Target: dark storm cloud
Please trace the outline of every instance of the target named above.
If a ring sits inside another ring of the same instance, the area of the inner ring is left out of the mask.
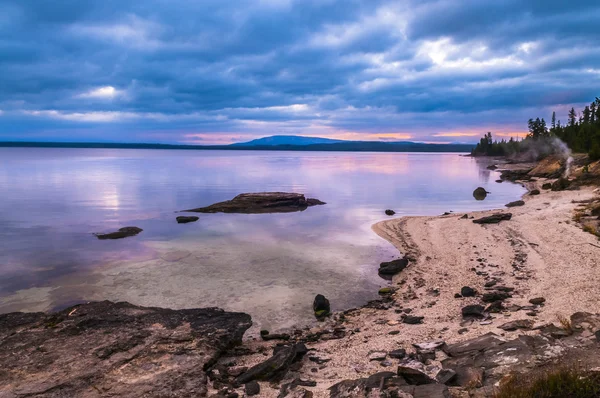
[[[568,107],[590,101],[600,93],[600,39],[597,32],[600,9],[597,1],[485,1],[465,0],[415,1],[306,0],[172,1],[163,0],[131,1],[39,0],[35,1],[3,0],[0,15],[0,139],[97,140],[224,143],[243,138],[282,133],[377,139],[394,137],[428,141],[474,140],[473,135],[490,129],[505,133],[523,131],[528,117],[547,116],[553,108],[562,116]]]

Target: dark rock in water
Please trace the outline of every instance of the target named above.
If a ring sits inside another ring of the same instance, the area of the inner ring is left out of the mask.
[[[504,181],[500,179],[499,179],[494,181],[497,183],[501,183]]]
[[[405,269],[408,265],[408,258],[403,258],[387,262],[382,262],[378,271],[379,275],[394,275],[400,272]]]
[[[570,182],[568,179],[564,178],[561,177],[551,185],[551,190],[554,191],[561,191],[566,189],[570,187]]]
[[[542,185],[542,189],[547,190],[551,189],[552,188],[552,184],[550,183],[545,183]]]
[[[533,298],[529,300],[529,303],[536,305],[541,305],[546,302],[545,298],[541,297],[536,297],[538,298]]]
[[[519,201],[514,201],[509,203],[504,206],[508,207],[513,207],[524,206],[525,204],[526,203],[522,200],[517,200]]]
[[[197,221],[198,221],[199,217],[195,216],[177,216],[176,219],[177,223],[181,224],[194,222]]]
[[[402,322],[406,324],[421,324],[424,318],[423,316],[419,316],[407,315],[402,318]]]
[[[498,301],[502,301],[512,297],[509,292],[503,292],[498,291],[494,292],[484,293],[482,296],[482,301],[486,303],[490,303]]]
[[[395,211],[391,210],[392,209],[387,209],[386,211],[385,209],[385,214],[389,216],[392,216],[396,214]]]
[[[486,314],[484,310],[484,307],[480,305],[475,304],[473,305],[468,305],[462,308],[461,312],[463,317],[463,318],[474,317],[478,317],[482,318],[486,316]]]
[[[12,396],[81,397],[90,396],[93,386],[99,391],[106,391],[109,396],[122,397],[176,396],[182,397],[206,395],[208,379],[204,369],[216,362],[225,351],[240,343],[244,333],[251,325],[251,316],[241,313],[231,313],[215,308],[175,310],[137,306],[124,302],[116,303],[105,301],[78,305],[56,313],[13,313],[0,315],[0,368],[0,395]]]
[[[517,320],[506,323],[498,327],[501,329],[507,331],[514,331],[518,329],[521,329],[528,330],[532,328],[534,324],[534,321],[527,319],[523,320]]]
[[[473,192],[473,197],[477,200],[484,200],[487,196],[488,192],[482,187],[477,187]]]
[[[313,309],[315,316],[319,319],[324,318],[330,314],[330,304],[329,300],[319,293],[315,298],[313,304]]]
[[[536,196],[534,195],[539,195],[541,193],[539,189],[534,189],[529,192],[529,195]]]
[[[403,359],[406,355],[406,350],[404,349],[399,349],[389,352],[388,354],[390,358],[399,359]]]
[[[510,220],[512,218],[512,214],[510,213],[498,213],[496,214],[478,219],[473,220],[473,223],[480,224],[492,224],[499,223],[502,221]]]
[[[189,212],[212,213],[241,213],[250,214],[273,213],[282,213],[302,211],[311,206],[326,204],[316,199],[307,198],[302,194],[294,193],[272,192],[263,192],[261,193],[246,193],[238,195],[232,200],[221,202],[205,207],[187,210]]]
[[[94,234],[97,238],[101,240],[114,239],[120,239],[137,235],[143,231],[141,228],[135,227],[122,227],[118,231],[110,233],[102,234],[98,233]]]
[[[261,363],[256,365],[235,379],[236,386],[247,383],[253,380],[263,380],[267,381],[279,379],[284,377],[292,363],[301,356],[298,349],[297,345],[290,345],[286,346],[279,346],[277,350],[275,350],[273,356]]]
[[[254,396],[260,394],[260,386],[258,382],[254,381],[249,382],[245,384],[245,389],[246,395],[250,396]]]
[[[461,288],[461,296],[464,297],[473,297],[475,296],[477,292],[473,288],[466,286],[465,286]]]

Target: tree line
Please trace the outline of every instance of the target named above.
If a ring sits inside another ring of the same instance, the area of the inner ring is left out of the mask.
[[[560,138],[573,152],[582,153],[588,153],[593,160],[600,159],[600,98],[596,97],[595,101],[588,105],[579,113],[573,108],[569,111],[568,118],[565,124],[555,118],[557,113],[553,112],[549,127],[544,118],[528,119],[528,133],[525,139],[519,141],[512,138],[508,141],[503,139],[499,141],[492,138],[492,133],[486,133],[472,151],[473,156],[483,155],[492,156],[498,156],[513,155],[534,149],[541,155],[546,155],[556,150],[555,138]]]

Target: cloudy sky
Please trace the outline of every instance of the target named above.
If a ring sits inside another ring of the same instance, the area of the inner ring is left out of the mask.
[[[441,0],[228,0],[0,0],[0,140],[147,142],[214,144],[241,141],[274,134],[296,134],[346,139],[407,140],[431,142],[474,142],[485,130],[509,137],[525,131],[528,117],[550,116],[553,109],[565,121],[567,108],[590,102],[600,94],[600,2],[596,0]]]

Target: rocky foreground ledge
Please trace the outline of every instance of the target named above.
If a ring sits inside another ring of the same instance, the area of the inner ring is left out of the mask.
[[[186,397],[207,396],[208,380],[205,370],[216,362],[224,351],[240,343],[244,333],[251,325],[251,317],[243,313],[231,313],[215,308],[176,310],[140,307],[124,302],[116,303],[105,301],[75,306],[53,314],[39,313],[12,313],[0,315],[0,397]]]
[[[295,193],[273,192],[261,192],[259,193],[246,193],[238,195],[231,200],[217,203],[206,207],[184,210],[187,212],[212,213],[242,213],[249,214],[272,213],[285,213],[290,212],[303,211],[311,206],[326,204],[318,199],[310,198],[306,198],[303,194]]]

